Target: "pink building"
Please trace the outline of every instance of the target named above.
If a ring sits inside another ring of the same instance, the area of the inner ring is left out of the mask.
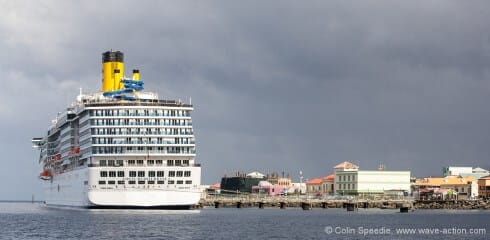
[[[273,185],[270,183],[266,181],[260,181],[258,185],[259,186],[253,186],[252,189],[252,193],[259,193],[266,194],[272,196],[280,195],[283,190],[285,189],[281,186],[277,185]]]

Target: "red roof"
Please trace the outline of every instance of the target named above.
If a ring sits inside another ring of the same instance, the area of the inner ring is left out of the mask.
[[[212,190],[220,189],[220,183],[218,183],[220,182],[216,183],[210,186],[209,189],[214,189]]]
[[[323,177],[323,180],[326,181],[334,181],[334,174],[333,174]]]
[[[308,184],[321,184],[322,182],[322,178],[315,178],[313,179],[312,179],[306,182]]]

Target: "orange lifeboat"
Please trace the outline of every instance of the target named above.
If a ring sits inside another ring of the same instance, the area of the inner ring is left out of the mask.
[[[48,170],[43,170],[40,174],[40,179],[45,180],[51,180],[52,176],[51,172],[47,171]]]

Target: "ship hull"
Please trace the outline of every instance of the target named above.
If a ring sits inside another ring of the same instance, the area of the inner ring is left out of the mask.
[[[179,189],[173,186],[161,189],[135,188],[103,189],[89,189],[88,184],[89,180],[89,170],[85,168],[72,171],[55,176],[50,180],[43,180],[43,186],[45,193],[45,202],[47,206],[58,207],[70,207],[96,209],[189,209],[197,205],[200,199],[200,194],[199,189]]]

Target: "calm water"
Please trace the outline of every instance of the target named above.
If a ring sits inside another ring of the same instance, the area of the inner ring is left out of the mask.
[[[348,212],[342,209],[316,209],[309,211],[294,208],[282,210],[277,208],[261,209],[250,208],[240,209],[204,209],[199,211],[127,210],[75,210],[47,208],[40,204],[22,203],[0,203],[0,239],[7,239],[358,239],[362,238],[377,239],[490,239],[490,211],[455,211],[421,210],[409,213],[400,213],[394,210],[360,210],[356,212]],[[395,233],[396,228],[431,229],[448,230],[447,234],[426,233],[422,234],[403,234]],[[484,229],[487,233],[469,234],[470,229]],[[372,230],[365,236],[361,233]],[[327,234],[330,228],[333,233]]]

